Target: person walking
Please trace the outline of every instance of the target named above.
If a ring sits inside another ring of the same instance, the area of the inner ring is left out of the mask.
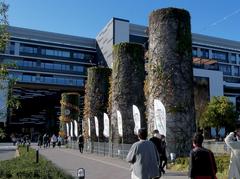
[[[158,152],[160,158],[159,167],[159,176],[161,176],[162,169],[161,165],[162,167],[161,162],[162,164],[161,160],[162,150],[162,146],[161,135],[160,135],[158,130],[156,129],[155,129],[152,134],[154,134],[152,135],[154,136],[149,139],[155,146]]]
[[[43,143],[43,137],[40,133],[38,136],[38,145],[41,149],[41,147]]]
[[[193,137],[193,148],[190,153],[189,175],[189,177],[192,179],[215,179],[216,177],[217,169],[214,156],[212,152],[202,146],[203,141],[203,137],[202,134],[198,133],[195,133]]]
[[[233,132],[232,132],[225,138],[225,142],[227,146],[231,149],[230,163],[229,168],[229,179],[236,178],[236,179],[240,178],[240,141],[236,138],[240,138],[240,128],[238,128],[238,129]]]
[[[59,148],[60,148],[63,142],[63,139],[60,134],[57,138],[57,144]]]
[[[51,142],[54,149],[55,147],[57,142],[57,138],[55,134],[53,134],[51,138]]]
[[[160,165],[161,171],[164,175],[165,174],[165,170],[164,169],[167,164],[167,158],[166,143],[165,136],[163,135],[161,135],[161,144],[160,159]]]
[[[84,138],[82,134],[80,134],[78,140],[79,149],[80,153],[83,153],[84,143]]]
[[[148,179],[159,178],[159,166],[158,168],[159,162],[159,157],[158,152],[156,148],[152,142],[147,140],[147,130],[144,128],[142,128],[138,130],[138,135],[139,141],[134,143],[131,147],[125,160],[131,164],[131,179]]]

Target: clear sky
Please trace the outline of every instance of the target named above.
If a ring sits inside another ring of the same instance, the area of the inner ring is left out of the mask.
[[[47,31],[86,37],[95,38],[100,31],[112,17],[116,17],[126,19],[135,24],[144,25],[148,25],[149,14],[154,10],[162,8],[171,7],[183,8],[189,11],[191,15],[192,32],[234,40],[240,41],[240,0],[4,0],[10,6],[8,11],[10,25],[15,26]]]

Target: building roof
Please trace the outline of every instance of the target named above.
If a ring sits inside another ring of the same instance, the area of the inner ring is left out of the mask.
[[[56,33],[43,31],[30,29],[17,27],[9,26],[8,28],[8,32],[9,32],[11,37],[19,38],[28,40],[39,41],[55,43],[67,45],[71,45],[75,46],[92,48],[96,49],[96,40],[91,38],[87,38],[83,37],[68,35]]]

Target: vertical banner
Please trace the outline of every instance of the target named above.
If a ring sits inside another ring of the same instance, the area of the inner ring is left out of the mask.
[[[98,119],[95,115],[94,118],[95,122],[96,136],[99,137],[99,128]]]
[[[73,122],[70,122],[70,136],[73,137],[74,137],[73,132]]]
[[[109,119],[107,114],[105,113],[103,113],[104,115],[103,114],[104,118],[104,129],[103,134],[107,139],[109,136]]]
[[[76,120],[74,120],[74,133],[77,138],[78,136],[78,124]]]
[[[70,136],[69,131],[69,123],[66,123],[66,135],[69,136]]]
[[[91,135],[91,127],[90,118],[88,118],[88,132],[89,138]]]
[[[122,137],[123,135],[122,121],[122,116],[120,112],[120,111],[117,110],[117,116],[118,128],[119,136]]]
[[[141,119],[140,112],[137,106],[135,105],[133,105],[133,117],[135,125],[134,130],[134,132],[137,136],[138,132],[138,131],[141,127]]]
[[[160,100],[154,99],[154,129],[158,129],[160,134],[162,134],[166,136],[166,111],[164,106]]]

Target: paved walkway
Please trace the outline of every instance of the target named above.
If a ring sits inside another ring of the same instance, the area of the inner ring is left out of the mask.
[[[17,155],[16,150],[17,147],[12,145],[12,143],[0,143],[0,161],[3,160],[8,160],[13,158]]]
[[[95,154],[83,153],[82,155],[78,150],[63,148],[50,148],[46,149],[40,148],[39,153],[44,156],[49,160],[50,160],[54,163],[59,167],[63,169],[72,175],[76,177],[78,168],[84,168],[86,173],[86,179],[130,179],[130,167],[128,163],[123,160],[116,158],[106,157]],[[180,173],[176,173],[168,172],[161,178],[166,179],[187,179],[186,174]]]

